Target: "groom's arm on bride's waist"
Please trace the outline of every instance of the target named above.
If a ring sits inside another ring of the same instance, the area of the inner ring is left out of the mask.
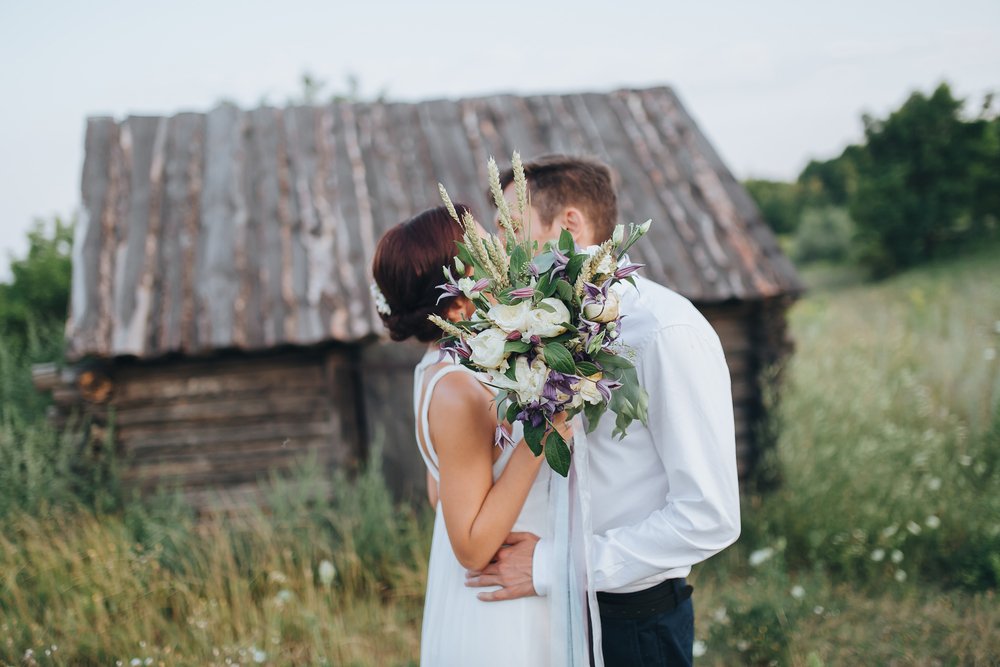
[[[662,327],[637,350],[640,381],[649,393],[648,434],[640,430],[634,435],[650,437],[667,477],[669,491],[662,504],[637,524],[616,527],[592,538],[592,580],[596,590],[613,590],[672,569],[689,567],[710,557],[736,541],[741,530],[730,375],[718,337],[706,322],[703,326],[685,323]]]

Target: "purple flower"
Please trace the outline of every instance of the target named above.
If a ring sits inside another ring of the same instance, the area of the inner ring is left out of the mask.
[[[513,290],[509,293],[509,297],[521,299],[533,297],[535,291],[535,287],[529,286],[528,287],[524,287]]]
[[[455,296],[459,296],[463,293],[457,285],[458,284],[450,283],[445,283],[437,286],[437,289],[443,290],[437,301],[438,304],[443,299]]]
[[[622,386],[622,383],[615,380],[611,380],[603,378],[596,382],[596,387],[606,402],[611,401],[611,391],[617,389]]]
[[[528,270],[531,275],[536,278],[540,275],[539,268],[532,262],[528,262]]]
[[[513,446],[516,444],[511,435],[503,424],[498,424],[495,433],[495,445],[503,449],[509,446]]]
[[[643,264],[629,264],[619,268],[613,274],[616,279],[623,279],[634,273],[643,267]]]

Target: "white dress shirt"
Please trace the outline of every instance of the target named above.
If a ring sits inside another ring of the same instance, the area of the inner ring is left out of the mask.
[[[639,381],[649,395],[648,428],[635,420],[622,441],[611,438],[616,416],[608,410],[595,431],[588,436],[592,532],[590,548],[592,568],[589,578],[594,590],[621,593],[646,589],[666,579],[687,576],[693,566],[732,544],[740,534],[740,515],[730,374],[717,333],[686,298],[655,282],[637,276],[637,288],[620,284],[623,344],[634,352]],[[552,544],[544,538],[537,543],[533,560],[533,583],[537,594],[547,595],[556,563],[552,563]]]

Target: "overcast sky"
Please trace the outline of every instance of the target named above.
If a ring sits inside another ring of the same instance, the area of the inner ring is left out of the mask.
[[[699,3],[667,1],[484,2],[456,1],[275,2],[186,0],[165,3],[4,1],[0,6],[0,278],[7,275],[8,252],[23,253],[25,231],[35,217],[70,214],[78,205],[84,122],[89,115],[172,114],[182,110],[206,110],[224,97],[250,107],[265,99],[280,104],[300,91],[300,73],[307,70],[341,90],[349,72],[360,77],[363,95],[386,89],[391,99],[412,100],[503,92],[607,91],[622,86],[672,85],[738,177],[793,178],[811,157],[830,157],[861,136],[861,112],[880,114],[900,104],[913,89],[928,90],[946,78],[958,93],[978,102],[986,91],[1000,89],[1000,1],[958,0],[948,3],[913,0],[848,0],[820,3],[786,0]]]

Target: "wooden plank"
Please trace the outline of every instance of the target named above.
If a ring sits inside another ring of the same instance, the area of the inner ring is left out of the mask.
[[[286,440],[314,436],[328,436],[332,434],[329,422],[304,422],[293,420],[282,422],[275,419],[262,424],[215,426],[201,426],[197,430],[181,429],[176,432],[165,431],[161,428],[144,426],[133,426],[120,428],[119,434],[127,449],[139,451],[144,447],[173,446],[201,446],[210,447],[217,442],[252,442],[270,440],[281,443]]]
[[[144,406],[126,407],[119,406],[116,412],[116,424],[120,427],[143,424],[168,426],[181,421],[184,428],[200,428],[200,423],[239,420],[248,423],[256,419],[267,420],[292,416],[307,417],[320,414],[328,414],[329,400],[322,395],[300,392],[289,393],[282,388],[265,392],[258,391],[244,396],[223,395],[216,397],[189,397],[182,401],[165,402],[157,401]]]
[[[264,463],[285,461],[312,449],[330,449],[332,458],[334,450],[340,449],[340,445],[326,436],[318,437],[303,436],[279,441],[259,440],[220,441],[209,446],[183,444],[147,446],[129,449],[132,456],[130,469],[140,469],[162,464],[178,465],[209,466],[213,469],[227,466],[235,461],[250,460],[264,461]]]
[[[199,338],[196,342],[198,349],[214,349],[231,347],[234,342],[234,305],[239,292],[235,265],[234,248],[239,229],[245,225],[246,208],[235,199],[233,186],[238,178],[238,165],[242,159],[240,136],[241,114],[233,105],[223,104],[209,112],[206,119],[204,173],[199,219],[195,285]]]
[[[110,167],[111,151],[118,129],[112,118],[90,118],[87,123],[85,138],[85,155],[81,183],[83,205],[75,227],[72,258],[71,297],[66,333],[67,337],[67,354],[70,359],[75,359],[101,346],[97,340],[100,309],[100,280],[103,221],[111,201]]]

